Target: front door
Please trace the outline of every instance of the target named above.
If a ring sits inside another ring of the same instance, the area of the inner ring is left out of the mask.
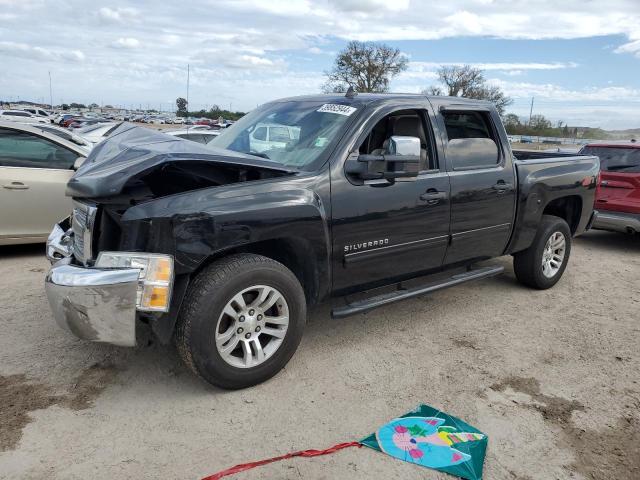
[[[333,168],[331,182],[333,253],[333,289],[340,294],[367,286],[380,285],[421,272],[441,267],[448,241],[450,208],[449,203],[449,180],[445,169],[439,170],[436,160],[433,137],[426,111],[419,108],[380,112],[368,122],[369,128],[362,134],[366,137],[357,141],[359,153],[380,153],[384,151],[386,139],[393,135],[420,137],[422,148],[421,172],[415,181],[376,184],[378,185],[355,184],[349,180],[342,168]]]
[[[510,237],[515,210],[516,190],[516,178],[510,154],[501,148],[501,140],[497,126],[500,119],[494,119],[489,110],[440,110],[439,119],[442,123],[443,138],[451,184],[451,244],[446,253],[445,266],[476,259],[479,260],[502,255]],[[448,147],[449,143],[456,140],[473,140],[478,139],[477,145],[482,146],[492,142],[495,156],[487,156],[482,149],[474,150],[472,141],[468,143],[470,151],[456,150],[462,154],[454,154],[454,150]]]
[[[11,239],[45,239],[55,223],[69,214],[71,210],[71,199],[65,196],[66,184],[73,173],[72,167],[77,155],[73,152],[49,140],[27,132],[0,127],[0,240],[6,243]]]

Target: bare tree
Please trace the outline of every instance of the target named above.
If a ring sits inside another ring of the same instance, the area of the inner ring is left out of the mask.
[[[337,56],[332,70],[325,73],[327,80],[323,87],[324,92],[345,92],[350,86],[359,92],[388,92],[390,79],[407,69],[408,60],[399,50],[383,44],[365,42],[351,41]]]
[[[423,93],[433,95],[441,95],[445,93],[450,96],[456,96],[476,99],[487,100],[495,104],[498,111],[502,116],[506,107],[512,103],[512,99],[506,96],[498,86],[490,85],[487,84],[482,70],[469,65],[442,66],[437,72],[439,81],[444,86],[445,92],[439,86],[433,86],[423,91]]]

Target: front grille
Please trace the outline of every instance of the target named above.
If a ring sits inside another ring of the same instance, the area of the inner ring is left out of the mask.
[[[76,259],[85,264],[92,259],[92,238],[94,225],[97,212],[97,207],[77,201],[73,201],[73,207],[72,226],[73,234],[73,252]]]

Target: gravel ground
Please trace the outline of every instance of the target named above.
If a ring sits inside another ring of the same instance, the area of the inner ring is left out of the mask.
[[[184,368],[173,348],[158,345],[129,349],[80,342],[54,325],[42,287],[47,264],[41,246],[0,248],[0,478],[65,479],[195,479],[232,465],[306,448],[325,448],[336,443],[359,439],[390,419],[424,402],[467,420],[490,436],[485,468],[486,479],[640,479],[640,322],[640,240],[612,233],[591,232],[576,240],[569,267],[560,283],[549,291],[533,291],[516,284],[509,257],[496,260],[508,267],[504,276],[454,288],[339,321],[328,318],[328,305],[313,313],[300,348],[286,369],[267,383],[244,391],[224,392],[205,385]],[[237,479],[446,478],[451,477],[392,459],[372,450],[351,448],[326,457],[288,460],[237,475]]]

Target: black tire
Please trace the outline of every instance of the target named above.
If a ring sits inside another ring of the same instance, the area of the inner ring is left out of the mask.
[[[300,342],[306,323],[306,302],[304,292],[296,276],[282,264],[266,257],[253,254],[235,254],[212,263],[197,275],[187,291],[178,319],[175,338],[178,351],[186,365],[195,373],[209,383],[225,389],[239,389],[258,384],[272,377],[284,367],[294,354]],[[282,295],[288,305],[289,313],[289,325],[281,344],[273,354],[262,363],[254,367],[240,368],[232,365],[224,360],[218,351],[215,340],[215,332],[218,320],[228,301],[239,292],[254,285],[265,285],[277,289]]]
[[[538,231],[531,246],[526,250],[514,254],[514,269],[516,277],[520,283],[536,289],[548,289],[555,285],[561,278],[567,265],[570,256],[571,248],[571,234],[570,229],[567,223],[564,219],[554,216],[548,215],[543,215]],[[546,276],[543,272],[542,262],[544,250],[548,240],[555,232],[560,232],[564,236],[565,244],[565,254],[561,265],[557,272],[551,277]]]

